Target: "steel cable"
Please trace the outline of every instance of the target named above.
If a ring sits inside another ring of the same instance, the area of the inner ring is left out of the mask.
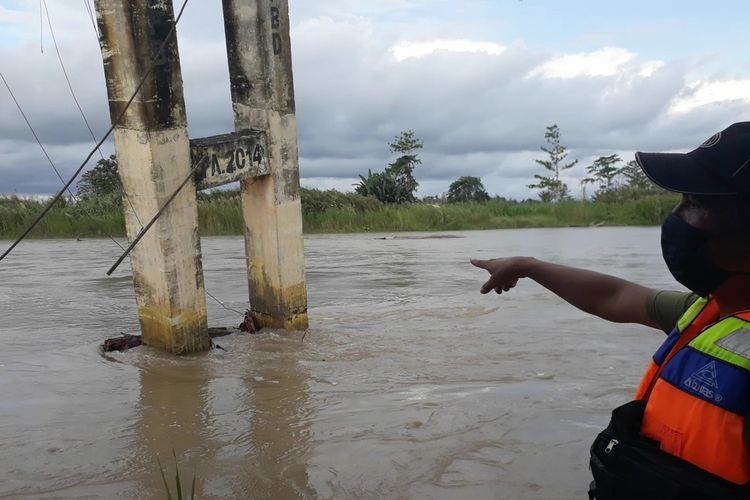
[[[46,0],[40,0],[40,49],[43,54],[43,9],[47,16],[49,28],[58,59],[72,97],[95,144],[94,151],[98,151],[102,159],[104,159],[100,146],[111,132],[115,125],[108,131],[102,141],[97,141],[94,133],[76,96],[62,58],[56,39]],[[26,123],[51,166],[61,181],[65,186],[62,192],[67,191],[77,201],[76,197],[69,189],[72,182],[80,172],[80,168],[70,181],[66,183],[43,145],[1,71],[0,76]],[[174,31],[189,0],[187,0],[183,4],[172,28],[156,55],[155,60],[160,55]],[[92,8],[88,0],[82,0],[98,40],[99,34],[94,17]],[[228,306],[207,290],[204,292],[217,303],[226,310],[244,317],[244,313]],[[149,70],[118,118],[117,123],[120,120],[147,78],[153,69],[153,63]],[[143,224],[126,193],[121,191],[131,208],[143,231]],[[0,261],[19,243],[23,236],[1,256]],[[114,243],[124,251],[124,247],[111,236],[106,234]],[[93,150],[84,162],[84,166],[93,154]],[[37,221],[29,230],[36,226]]]
[[[69,90],[79,112],[89,132],[91,137],[95,144],[98,142],[93,131],[87,119],[73,88],[65,66],[57,43],[47,5],[46,0],[42,0],[47,17],[50,31],[56,53]],[[121,187],[120,192],[130,207],[139,225],[143,228],[143,224],[128,195]],[[102,160],[104,160],[104,155],[101,150],[101,148],[97,148],[98,151]]]
[[[47,151],[27,117],[24,111],[3,74],[0,71],[0,78],[2,80],[31,132],[46,158],[62,183],[65,185],[65,181],[49,155]],[[109,233],[105,232],[105,235],[115,243],[119,247],[124,250],[123,246],[112,237]],[[75,194],[67,186],[67,191],[73,199],[77,202],[79,201]],[[93,220],[95,219],[89,212],[83,211]]]
[[[141,79],[135,90],[105,134],[90,152],[79,167],[65,185],[53,198],[39,215],[24,232],[0,257],[0,262],[13,251],[13,250],[36,226],[48,213],[78,176],[95,153],[111,134],[122,119],[128,109],[153,71],[167,44],[175,33],[177,25],[189,1],[190,0],[184,0],[178,15],[169,31],[159,47],[148,69]]]

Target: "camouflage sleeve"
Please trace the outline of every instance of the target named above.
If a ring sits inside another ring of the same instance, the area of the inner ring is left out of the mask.
[[[669,334],[674,328],[680,318],[691,305],[699,298],[696,294],[688,292],[681,292],[661,290],[652,290],[647,297],[646,306],[647,313],[651,319],[653,319],[665,333]]]

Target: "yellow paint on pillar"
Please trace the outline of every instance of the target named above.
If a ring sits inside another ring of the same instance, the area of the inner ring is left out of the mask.
[[[140,325],[144,344],[180,355],[208,350],[212,344],[209,335],[195,335],[196,331],[207,331],[206,315],[193,311],[183,311],[173,316],[169,307],[143,306],[138,308]]]

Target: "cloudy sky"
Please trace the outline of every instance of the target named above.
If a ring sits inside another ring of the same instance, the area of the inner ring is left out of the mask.
[[[535,194],[525,186],[539,170],[533,160],[540,157],[545,127],[556,122],[561,128],[563,142],[580,165],[566,172],[568,183],[576,193],[585,168],[595,157],[616,153],[629,160],[635,151],[688,151],[731,123],[750,119],[750,58],[747,51],[750,1],[736,0],[711,3],[688,0],[597,2],[586,0],[290,0],[302,180],[303,186],[351,190],[359,173],[381,169],[391,160],[386,143],[402,130],[412,129],[424,140],[423,163],[416,172],[422,195],[441,194],[461,174],[481,177],[490,194],[522,199]],[[0,68],[63,176],[75,170],[93,143],[70,95],[55,53],[46,16],[41,27],[38,0],[0,0]],[[178,29],[190,136],[199,137],[228,132],[233,129],[220,0],[191,0]],[[83,0],[46,0],[57,40],[75,90],[96,134],[104,134],[109,124],[103,70],[96,36]],[[26,127],[5,86],[0,81],[0,193],[53,193],[61,184]]]

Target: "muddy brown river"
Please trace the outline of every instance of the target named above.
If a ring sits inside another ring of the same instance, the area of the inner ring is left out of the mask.
[[[104,273],[121,252],[110,240],[26,241],[0,265],[0,498],[165,498],[157,458],[173,476],[174,450],[185,484],[196,476],[197,498],[583,499],[589,481],[588,446],[614,407],[630,399],[649,357],[664,338],[659,332],[640,327],[613,325],[580,313],[532,282],[522,282],[510,294],[481,296],[478,292],[486,273],[469,265],[469,258],[523,254],[611,273],[656,287],[675,287],[660,257],[658,228],[586,228],[457,232],[449,239],[419,239],[425,234],[308,236],[305,241],[311,328],[306,334],[267,331],[255,336],[238,334],[216,340],[225,349],[178,359],[144,347],[106,357],[97,348],[105,338],[138,331],[133,288],[127,264],[109,279]],[[202,239],[206,289],[231,308],[243,310],[247,300],[243,239],[236,237]],[[209,299],[210,326],[236,326],[241,317]]]

